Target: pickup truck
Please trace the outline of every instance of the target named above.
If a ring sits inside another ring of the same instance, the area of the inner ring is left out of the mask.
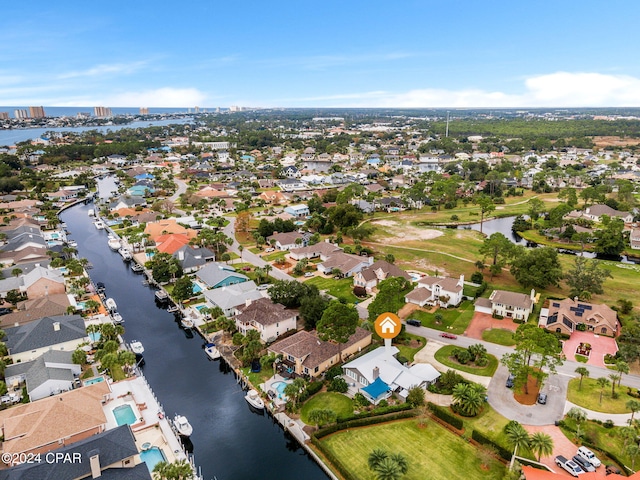
[[[585,472],[581,467],[572,460],[568,460],[560,455],[555,457],[555,463],[564,469],[572,475],[572,476],[577,477]]]

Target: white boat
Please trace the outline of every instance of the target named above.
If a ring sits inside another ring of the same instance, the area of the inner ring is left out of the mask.
[[[96,229],[100,230],[105,228],[105,223],[100,220],[98,220],[94,222],[94,225]]]
[[[125,248],[120,248],[118,251],[118,252],[122,257],[124,261],[129,261],[133,259],[131,251]]]
[[[133,340],[135,341],[130,342],[130,347],[132,351],[136,354],[140,354],[144,353],[144,348],[141,342],[139,341]]]
[[[211,343],[208,343],[205,347],[205,352],[210,359],[215,360],[221,357],[221,355],[215,344]]]
[[[193,328],[195,324],[194,325],[194,321],[190,318],[185,316],[185,317],[181,319],[181,324],[183,327],[184,328]]]
[[[167,312],[171,313],[175,313],[179,311],[179,307],[175,305],[173,305],[167,308]]]
[[[140,273],[140,272],[144,271],[144,267],[141,265],[137,263],[133,263],[131,266],[131,270],[136,273]]]
[[[191,435],[193,431],[192,427],[185,416],[175,414],[173,421],[173,425],[181,436],[187,437]]]
[[[256,390],[252,389],[247,392],[245,396],[245,400],[253,407],[259,410],[264,409],[264,402]]]
[[[71,240],[67,241],[68,246],[72,248],[76,248],[78,245],[76,241],[74,240]]]
[[[114,312],[112,315],[113,321],[114,323],[119,324],[124,322],[124,321],[122,317],[118,312]]]
[[[89,209],[88,212],[88,216],[92,217],[96,214],[95,213],[94,209]]]
[[[105,307],[111,312],[115,312],[117,309],[117,305],[115,301],[111,298],[107,298],[105,302]]]
[[[168,300],[168,294],[163,290],[157,290],[155,293],[155,297],[158,301],[163,302]]]
[[[122,245],[121,244],[120,242],[116,237],[110,236],[108,240],[108,244],[109,248],[116,251],[120,249]]]

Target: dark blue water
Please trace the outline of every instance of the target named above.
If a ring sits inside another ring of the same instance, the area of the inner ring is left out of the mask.
[[[219,361],[210,361],[203,350],[203,340],[197,335],[187,338],[174,319],[173,315],[155,305],[153,290],[141,284],[143,277],[132,272],[116,252],[111,251],[107,245],[107,232],[94,228],[87,211],[95,205],[78,205],[61,213],[61,220],[66,223],[71,237],[78,242],[79,255],[88,259],[94,267],[89,272],[93,282],[105,282],[107,296],[114,298],[125,321],[125,341],[140,340],[145,347],[143,372],[168,415],[178,412],[187,416],[194,429],[192,440],[196,464],[201,468],[204,479],[231,480],[256,479],[267,480],[306,479],[327,479],[326,474],[306,454],[293,438],[289,437],[269,416],[253,413],[244,399],[244,393],[236,382],[235,376]]]

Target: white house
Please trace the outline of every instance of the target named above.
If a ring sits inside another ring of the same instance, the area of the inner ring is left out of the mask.
[[[405,302],[415,304],[421,307],[428,305],[438,305],[444,308],[460,304],[463,298],[464,274],[458,278],[442,277],[432,277],[426,276],[421,278],[418,282],[414,290],[405,296]]]
[[[281,233],[275,233],[267,238],[267,242],[271,243],[271,240],[274,240],[275,246],[278,250],[285,251],[302,246],[306,245],[305,236],[297,232],[285,232]],[[296,243],[299,238],[300,242]]]
[[[235,317],[236,326],[240,332],[244,335],[251,329],[258,331],[260,334],[260,340],[266,343],[273,341],[286,332],[296,329],[296,323],[297,317],[295,312],[288,310],[283,306],[273,302],[268,298],[261,298],[256,300],[247,300],[244,306],[240,306],[236,309],[238,313]]]
[[[326,275],[332,274],[334,270],[338,270],[343,277],[350,277],[359,272],[363,269],[373,264],[373,257],[364,257],[345,253],[341,251],[330,255],[326,260],[317,265],[317,270]]]
[[[535,302],[535,290],[532,289],[530,295],[514,292],[498,290],[494,290],[488,299],[484,298],[477,298],[475,305],[475,311],[486,313],[491,313],[492,315],[526,321],[533,310]]]
[[[295,217],[300,218],[307,217],[310,213],[308,206],[304,204],[297,205],[292,205],[285,207],[284,211]]]
[[[395,277],[402,277],[411,280],[411,276],[403,270],[395,265],[383,260],[380,260],[365,268],[353,275],[354,281],[354,286],[359,286],[364,288],[369,292],[378,285],[379,282],[388,278]]]

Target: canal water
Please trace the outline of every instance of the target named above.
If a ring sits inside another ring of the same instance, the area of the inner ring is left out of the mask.
[[[327,479],[326,474],[306,453],[270,416],[254,413],[244,399],[244,394],[234,375],[219,361],[210,361],[203,350],[203,341],[198,335],[188,338],[170,313],[155,304],[153,290],[142,284],[143,276],[133,273],[117,252],[111,251],[107,245],[107,233],[94,227],[87,211],[94,205],[77,205],[61,213],[61,220],[66,223],[72,239],[77,241],[80,256],[88,259],[93,266],[89,273],[94,282],[104,282],[107,296],[115,300],[124,319],[125,341],[140,340],[145,347],[143,372],[167,414],[173,416],[175,412],[186,415],[195,430],[191,438],[196,464],[201,468],[204,479],[230,480],[257,479],[265,480],[308,479]]]

